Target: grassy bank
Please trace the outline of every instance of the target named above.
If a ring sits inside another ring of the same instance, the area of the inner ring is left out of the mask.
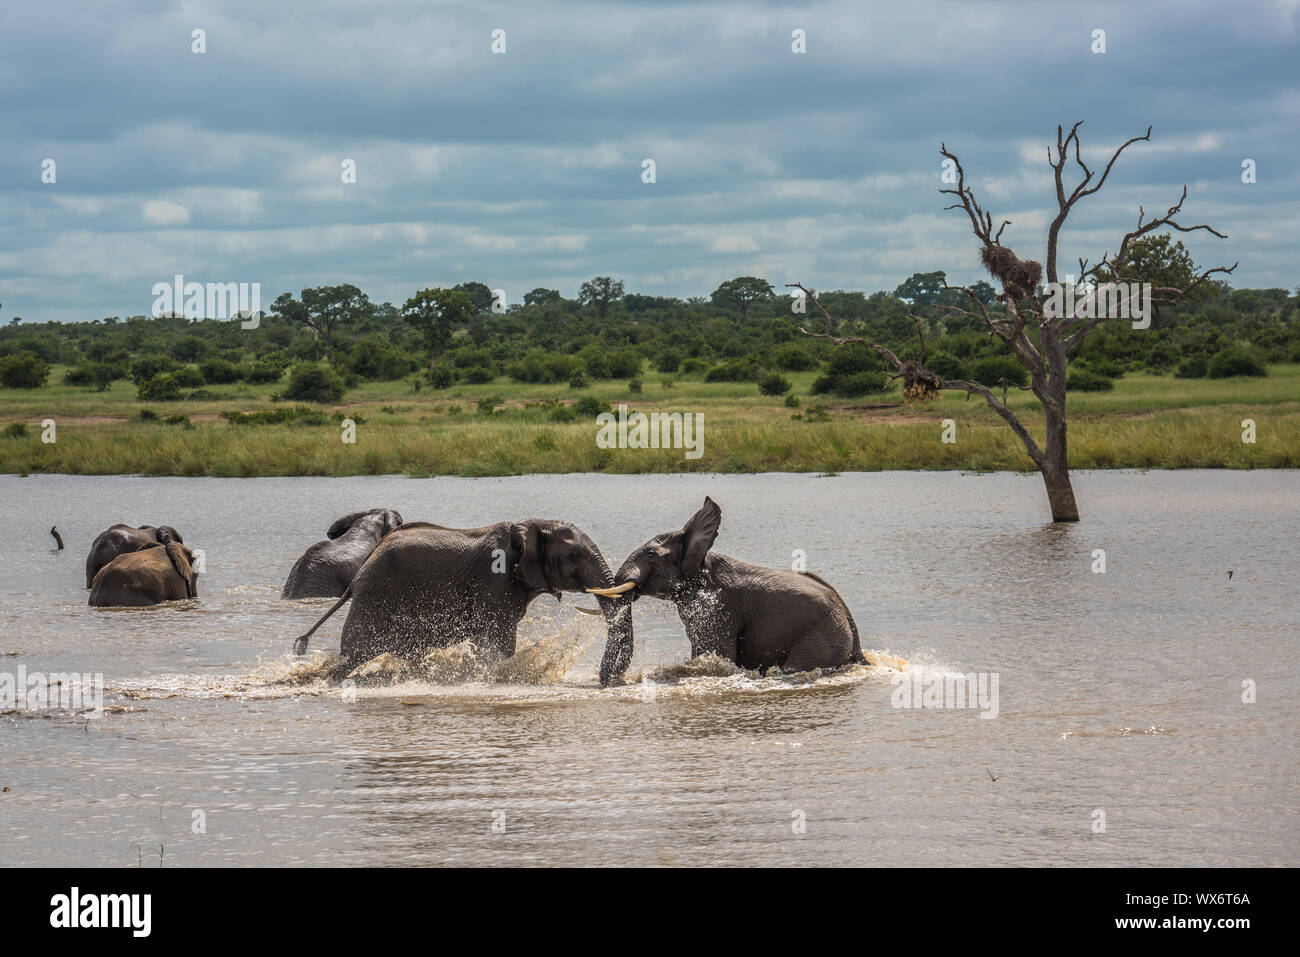
[[[0,432],[15,421],[27,424],[27,436],[0,437],[0,473],[55,473],[248,476],[385,474],[470,476],[601,471],[621,473],[669,472],[844,471],[895,469],[1025,470],[1031,463],[1010,430],[980,400],[953,393],[930,403],[905,405],[898,390],[854,401],[807,395],[814,372],[789,375],[802,404],[789,409],[781,397],[760,396],[751,383],[731,384],[649,375],[640,394],[629,393],[626,382],[605,381],[577,393],[563,385],[524,385],[508,381],[415,393],[407,382],[366,383],[323,412],[356,419],[355,444],[344,443],[340,423],[233,425],[220,414],[278,409],[270,397],[280,386],[210,386],[211,400],[140,404],[133,384],[117,382],[104,394],[61,385],[30,391],[0,389]],[[1202,380],[1131,374],[1117,381],[1113,392],[1071,394],[1071,461],[1075,468],[1291,468],[1300,466],[1300,365],[1275,365],[1266,379]],[[600,449],[592,419],[562,422],[555,406],[571,404],[579,393],[645,412],[698,412],[704,415],[703,455],[687,460],[681,450]],[[1007,401],[1041,437],[1042,421],[1031,394],[1012,390]],[[136,416],[146,404],[161,417],[185,415],[188,425],[140,420]],[[1257,443],[1243,444],[1241,422],[1248,417],[1257,423]],[[503,395],[503,405],[490,415],[479,410],[479,399]],[[956,443],[941,442],[942,419],[956,422]],[[55,420],[56,442],[43,443],[41,421]],[[63,370],[56,368],[49,380],[60,383]]]

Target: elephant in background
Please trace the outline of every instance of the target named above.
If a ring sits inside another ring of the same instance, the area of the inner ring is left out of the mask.
[[[801,671],[867,662],[862,652],[857,627],[846,604],[833,587],[815,574],[760,567],[711,551],[720,527],[721,509],[707,496],[703,506],[682,529],[657,536],[630,555],[617,572],[615,588],[595,592],[629,605],[642,595],[675,603],[690,641],[692,657],[712,652],[747,669]],[[601,685],[622,679],[633,654],[631,623],[611,636],[600,668]]]
[[[148,606],[166,601],[197,597],[196,574],[193,568],[194,552],[175,540],[165,544],[155,543],[142,545],[137,551],[118,555],[95,575],[88,604],[92,606]]]
[[[341,633],[341,657],[357,664],[386,652],[405,658],[420,658],[432,648],[451,645],[469,639],[486,658],[504,658],[515,654],[517,629],[530,602],[542,594],[560,598],[562,592],[599,592],[612,587],[614,578],[602,554],[588,536],[570,523],[553,520],[528,519],[472,529],[455,529],[424,523],[409,523],[388,535],[376,546],[338,602],[307,633],[295,641],[294,654],[304,654],[310,637],[345,601],[353,600]],[[625,639],[615,637],[622,628],[631,629],[631,609],[608,597],[597,598],[607,623],[607,644],[618,644]]]
[[[327,539],[311,545],[293,566],[283,587],[281,597],[287,599],[314,597],[336,597],[342,595],[374,548],[382,539],[402,524],[402,517],[394,510],[376,508],[349,514],[335,521],[327,531]]]
[[[86,561],[85,574],[86,587],[90,588],[97,573],[119,555],[133,552],[142,546],[175,542],[183,544],[183,538],[173,527],[164,525],[159,527],[147,526],[133,527],[118,523],[100,533],[93,542]]]

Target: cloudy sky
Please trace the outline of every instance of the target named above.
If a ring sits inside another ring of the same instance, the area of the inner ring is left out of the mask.
[[[1204,266],[1241,262],[1233,286],[1300,285],[1300,2],[954,3],[570,2],[233,2],[5,3],[0,24],[0,319],[67,320],[148,313],[152,284],[182,272],[188,281],[261,282],[264,305],[281,291],[352,281],[378,301],[401,302],[419,288],[476,279],[506,290],[510,302],[541,284],[574,296],[582,280],[608,273],[635,292],[705,296],[722,280],[746,273],[828,289],[891,289],[913,272],[946,269],[951,280],[979,278],[970,226],[940,198],[940,140],[957,152],[990,211],[1013,221],[1002,240],[1022,254],[1040,256],[1054,197],[1044,151],[1058,124],[1083,119],[1085,158],[1103,161],[1115,144],[1153,125],[1153,142],[1130,149],[1103,191],[1080,210],[1062,249],[1069,263],[1113,249],[1141,206],[1162,212],[1188,184],[1187,222],[1212,222],[1229,240],[1193,236],[1188,245]],[[1257,183],[1242,183],[1242,160],[1256,161]],[[806,31],[806,54],[791,52],[793,30]],[[206,53],[191,52],[193,30],[206,31]],[[642,160],[653,159],[657,182],[642,183]],[[42,183],[44,160],[55,160],[56,183]],[[505,53],[492,53],[493,30],[505,31]],[[346,159],[356,162],[356,183],[341,182]],[[1097,30],[1105,30],[1105,54],[1091,52]]]

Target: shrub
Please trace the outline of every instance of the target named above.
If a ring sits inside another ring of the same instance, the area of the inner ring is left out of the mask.
[[[1184,359],[1177,367],[1175,371],[1175,377],[1184,379],[1203,378],[1208,372],[1208,362],[1205,356],[1199,354],[1195,354]]]
[[[577,417],[576,413],[570,407],[563,405],[555,405],[550,411],[549,416],[552,421],[562,423],[575,421]]]
[[[439,390],[448,388],[452,385],[454,378],[454,374],[450,366],[443,364],[439,364],[430,369],[427,375],[431,387]]]
[[[642,382],[638,377],[630,381],[628,385],[629,392],[636,394],[642,393],[643,387]]]
[[[951,353],[940,351],[926,357],[925,368],[935,373],[945,380],[961,380],[965,378],[964,368],[960,359]]]
[[[593,417],[611,409],[608,403],[589,395],[580,397],[574,404],[572,408],[576,415],[584,417]]]
[[[188,365],[176,368],[170,374],[179,387],[192,389],[201,387],[206,384],[205,378],[197,368]]]
[[[288,385],[280,397],[285,399],[325,404],[341,401],[345,391],[344,383],[337,373],[330,367],[316,363],[302,363],[293,367]]]
[[[480,414],[491,415],[495,413],[496,407],[504,401],[503,397],[499,395],[494,395],[481,398],[478,401],[478,410]]]
[[[973,380],[990,388],[1001,385],[1001,381],[1004,377],[1010,386],[1025,386],[1028,382],[1028,371],[1016,358],[1004,355],[996,355],[979,359],[972,364],[969,374]]]
[[[509,377],[517,381],[529,383],[549,383],[566,381],[576,372],[584,368],[582,360],[578,356],[548,353],[540,349],[530,349],[520,360],[507,364],[506,372]]]
[[[301,406],[279,408],[246,413],[235,410],[221,412],[222,417],[233,425],[243,426],[260,425],[273,425],[277,424],[319,426],[328,424],[329,419],[319,410]]]
[[[1098,376],[1111,379],[1122,377],[1126,368],[1120,363],[1110,358],[1090,357],[1083,361],[1088,370]]]
[[[580,389],[588,387],[590,383],[588,376],[582,369],[578,369],[569,377],[569,388],[574,389]]]
[[[252,384],[261,384],[278,382],[283,375],[283,367],[278,363],[263,360],[259,360],[248,365],[241,367],[240,376],[245,382]]]
[[[491,370],[482,366],[476,366],[467,369],[464,374],[464,378],[467,383],[474,384],[485,384],[489,383],[493,380],[494,376]]]
[[[796,395],[792,392],[791,392],[785,396],[784,405],[789,408],[795,408],[799,407],[800,401]]]
[[[625,348],[609,353],[606,359],[606,378],[624,378],[629,379],[638,375],[642,367],[642,357],[634,350]]]
[[[1086,392],[1108,391],[1114,388],[1113,379],[1097,373],[1086,367],[1076,367],[1067,371],[1067,390]]]
[[[223,358],[213,358],[200,362],[199,371],[206,382],[212,384],[227,384],[237,382],[240,378],[239,368],[233,363]]]
[[[165,424],[176,425],[180,425],[186,428],[193,428],[192,423],[188,416],[181,414],[175,414],[166,417],[163,421]]]
[[[731,359],[722,364],[709,369],[705,376],[705,382],[750,382],[755,381],[759,372],[757,360],[752,355],[740,358]]]
[[[1240,348],[1230,347],[1215,354],[1208,363],[1207,373],[1209,378],[1217,379],[1241,376],[1263,377],[1267,375],[1267,369],[1262,362]]]
[[[673,349],[666,349],[657,356],[655,360],[655,367],[658,372],[668,374],[677,373],[680,367],[682,360],[680,353]]]
[[[678,372],[683,375],[700,374],[706,374],[710,368],[710,364],[707,360],[700,358],[686,358],[681,363]]]
[[[133,362],[130,368],[130,378],[138,386],[147,383],[160,373],[170,372],[176,368],[178,363],[169,356],[156,354],[152,355],[145,355]]]
[[[771,372],[761,377],[757,383],[761,394],[769,396],[783,395],[792,388],[791,382],[776,372]]]
[[[827,364],[827,370],[833,376],[863,372],[885,371],[885,360],[872,349],[864,345],[851,344],[833,349]]]
[[[6,438],[22,438],[28,436],[28,429],[26,423],[20,422],[11,422],[6,425],[1,435]]]
[[[32,352],[23,351],[0,359],[0,384],[7,388],[22,389],[34,389],[42,387],[48,378],[50,368],[48,363]]]
[[[842,374],[838,376],[824,375],[814,382],[813,392],[817,394],[831,393],[839,397],[852,398],[883,391],[887,383],[885,376],[879,372],[864,371],[850,374]]]
[[[144,408],[139,410],[136,416],[140,421],[155,421],[159,418],[157,413],[153,410],[148,408]]]
[[[372,334],[358,341],[353,347],[346,364],[347,371],[367,380],[376,381],[391,381],[402,378],[412,370],[412,361],[407,355],[379,334]],[[445,388],[446,386],[435,386],[435,388]]]
[[[1151,350],[1145,358],[1145,366],[1154,373],[1163,373],[1175,367],[1179,361],[1179,352],[1170,342],[1159,342]]]
[[[796,343],[786,343],[777,349],[774,354],[774,361],[779,368],[789,371],[806,371],[816,368],[819,364],[819,360],[807,349]]]
[[[150,379],[137,387],[137,396],[140,401],[176,401],[181,399],[181,389],[174,376],[168,373],[158,373]]]
[[[63,382],[68,385],[93,387],[98,391],[106,391],[113,380],[118,377],[118,369],[109,363],[93,362],[82,362],[66,372]]]

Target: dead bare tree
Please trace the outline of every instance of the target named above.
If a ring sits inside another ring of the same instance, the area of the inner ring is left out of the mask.
[[[1079,275],[1073,286],[1080,296],[1071,309],[1044,308],[1051,299],[1038,288],[1042,279],[1059,291],[1058,248],[1062,228],[1076,203],[1102,189],[1121,154],[1134,143],[1150,140],[1151,128],[1117,147],[1099,176],[1081,158],[1078,122],[1067,133],[1058,125],[1055,157],[1048,146],[1048,161],[1053,169],[1058,210],[1048,230],[1045,264],[1021,258],[999,241],[1010,220],[1003,220],[994,232],[992,216],[977,201],[956,155],[941,144],[940,154],[952,162],[958,179],[955,187],[939,190],[957,199],[944,209],[964,210],[980,245],[980,260],[1002,287],[994,306],[986,306],[970,287],[944,285],[965,295],[972,308],[949,305],[944,307],[976,321],[989,335],[999,339],[1029,372],[1031,390],[1044,409],[1045,431],[1042,445],[990,387],[972,381],[944,380],[924,367],[924,351],[920,361],[905,361],[889,349],[866,338],[833,336],[833,318],[801,283],[786,284],[803,291],[825,318],[825,330],[817,334],[801,328],[803,334],[841,345],[858,342],[873,349],[892,364],[904,381],[906,395],[925,399],[941,390],[958,390],[979,396],[1011,427],[1044,479],[1054,522],[1078,521],[1078,510],[1068,471],[1066,397],[1068,359],[1091,332],[1114,315],[1103,315],[1088,298],[1088,287],[1103,266],[1110,281],[1138,281],[1125,272],[1134,241],[1163,227],[1185,233],[1204,230],[1220,238],[1228,237],[1207,225],[1184,226],[1176,220],[1188,193],[1185,185],[1179,200],[1162,215],[1149,219],[1140,206],[1136,227],[1124,235],[1113,258],[1105,253],[1095,266],[1080,258]],[[1206,269],[1184,289],[1158,287],[1151,290],[1152,302],[1173,303],[1218,273],[1232,273],[1236,266]],[[1066,170],[1071,151],[1081,174],[1077,184],[1067,189]],[[1036,328],[1037,342],[1028,334]]]

